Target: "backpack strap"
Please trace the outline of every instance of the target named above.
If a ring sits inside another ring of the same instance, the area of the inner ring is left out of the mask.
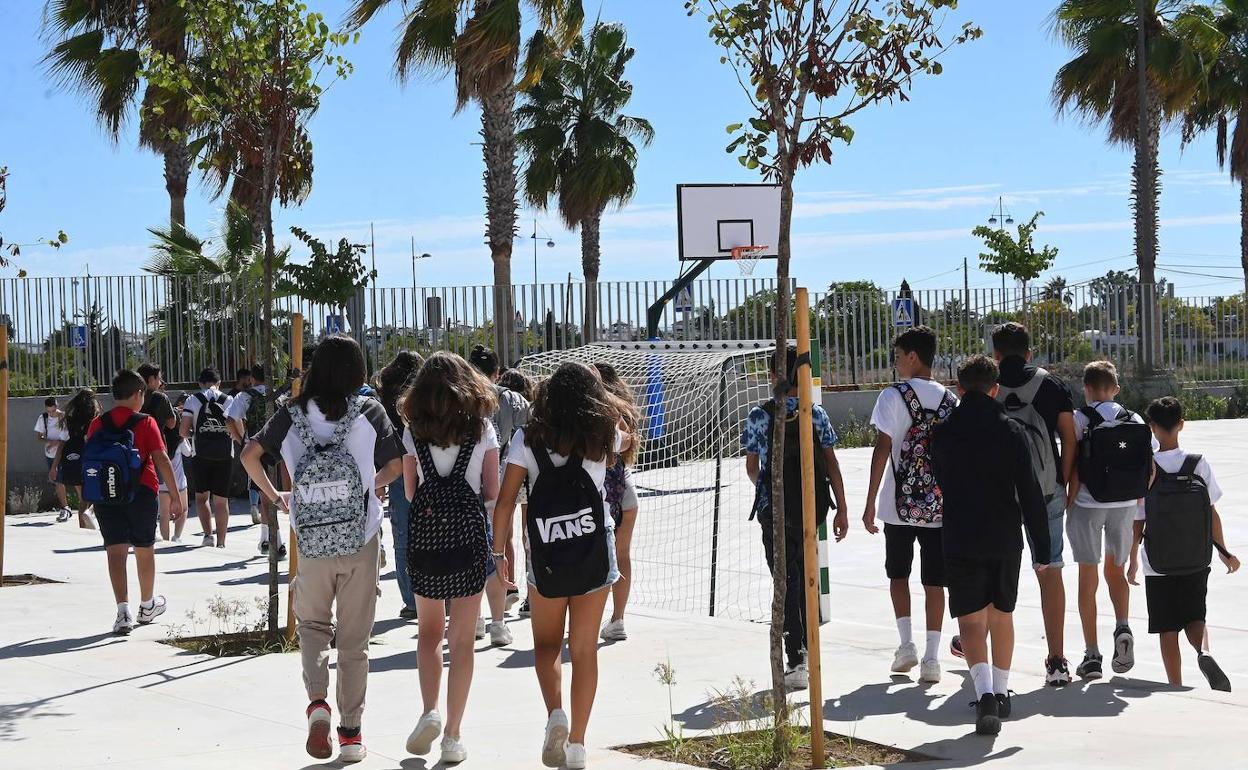
[[[534,438],[532,443],[529,445],[540,472],[545,472],[553,469],[554,466],[544,445],[539,439]]]
[[[900,394],[910,414],[912,422],[917,422],[922,418],[924,410],[921,402],[913,387],[906,383],[898,383],[895,387]]]
[[[1049,372],[1043,368],[1037,367],[1032,378],[1022,385],[1015,388],[1008,389],[1011,393],[1015,394],[1024,405],[1029,405],[1034,402],[1040,390],[1049,374]]]
[[[437,471],[427,442],[417,440],[409,424],[408,429],[416,449],[416,454],[417,460],[420,466],[422,479],[427,480],[440,476]]]
[[[1177,475],[1191,476],[1196,474],[1196,470],[1202,459],[1202,455],[1196,454],[1187,455]]]
[[[193,392],[192,397],[197,399],[201,405],[201,408],[207,405],[208,400],[201,391],[198,391],[194,393]]]
[[[292,402],[286,408],[291,417],[293,427],[297,436],[303,445],[305,449],[311,449],[315,447],[317,442],[311,430],[310,423],[305,413],[297,404]]]
[[[1094,406],[1085,406],[1079,410],[1088,420],[1089,424],[1087,429],[1089,432],[1105,422],[1105,419]]]
[[[346,413],[337,423],[329,441],[329,445],[336,446],[341,445],[345,440],[356,418],[360,415],[361,407],[364,397],[360,396],[353,397],[348,397],[348,403]]]
[[[474,439],[467,439],[460,444],[457,456],[451,472],[451,477],[458,476],[463,477],[466,481],[468,467],[478,441]]]
[[[957,400],[953,393],[946,388],[941,403],[936,412],[937,419],[942,421],[947,418],[950,413],[957,407]]]

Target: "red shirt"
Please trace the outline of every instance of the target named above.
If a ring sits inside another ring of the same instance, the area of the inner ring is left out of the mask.
[[[155,492],[159,492],[159,483],[152,456],[153,452],[165,452],[165,442],[156,422],[151,416],[145,415],[134,428],[135,445],[143,464],[140,473],[140,483]],[[135,411],[123,406],[118,406],[100,416],[93,419],[87,431],[88,439],[102,426],[102,419],[110,419],[114,426],[119,427],[125,423]]]

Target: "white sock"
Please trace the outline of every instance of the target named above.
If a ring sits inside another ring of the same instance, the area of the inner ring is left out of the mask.
[[[911,619],[909,616],[902,618],[897,618],[896,622],[900,638],[901,645],[909,644],[913,642]]]
[[[267,524],[260,524],[260,543],[267,543],[269,539],[269,528]]]
[[[154,607],[154,595],[151,599],[141,602],[140,607],[150,609]]]
[[[279,548],[283,546],[282,532],[280,526],[276,528],[276,541]]]
[[[926,645],[923,660],[937,660],[939,657],[939,650],[941,639],[941,631],[932,631],[930,630],[926,632]]]
[[[1009,669],[1003,669],[993,666],[992,669],[992,688],[994,693],[999,694],[1008,694]]]
[[[970,672],[977,700],[984,695],[992,693],[993,689],[993,683],[992,670],[990,666],[987,662],[982,662],[971,666]]]
[[[117,609],[119,614],[123,614],[130,615],[128,604],[128,602],[119,602],[117,605]]]

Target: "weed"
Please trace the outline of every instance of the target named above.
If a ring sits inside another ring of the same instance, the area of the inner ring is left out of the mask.
[[[268,599],[264,597],[253,597],[250,601],[240,598],[227,598],[217,595],[209,599],[203,612],[194,605],[186,614],[186,623],[169,627],[166,643],[195,652],[216,656],[249,655],[292,651],[295,647],[287,644],[281,636],[274,642],[266,633]]]
[[[837,448],[857,448],[874,446],[877,434],[876,430],[869,422],[859,419],[851,412],[844,423],[836,429],[838,439]]]
[[[23,486],[9,491],[6,512],[10,514],[26,514],[39,512],[42,496],[42,491],[39,487]]]

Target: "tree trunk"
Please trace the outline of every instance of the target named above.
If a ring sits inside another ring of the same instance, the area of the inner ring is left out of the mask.
[[[496,351],[505,365],[510,365],[519,357],[514,318],[514,305],[512,295],[511,258],[517,223],[517,186],[515,125],[514,110],[516,95],[514,87],[515,67],[513,62],[502,80],[506,85],[497,92],[481,98],[481,111],[487,227],[487,239],[493,264],[494,282],[493,291]],[[538,310],[534,307],[530,312],[536,320]]]
[[[265,215],[263,209],[264,192],[266,183],[264,179],[266,172],[261,164],[260,166],[246,165],[236,174],[230,189],[230,200],[245,211],[251,223],[253,243],[257,241],[264,228]],[[272,202],[273,197],[267,199]]]
[[[585,344],[592,343],[596,338],[599,325],[598,312],[598,280],[601,256],[600,245],[601,210],[581,223],[582,259],[585,287],[584,326],[583,335]]]
[[[1148,45],[1146,17],[1148,13],[1147,0],[1136,0],[1137,24],[1136,74],[1138,92],[1145,95],[1139,112],[1135,149],[1134,175],[1135,242],[1140,293],[1137,317],[1138,353],[1138,366],[1142,374],[1152,372],[1155,362],[1155,348],[1159,341],[1156,334],[1155,297],[1156,278],[1155,273],[1158,237],[1159,170],[1158,155],[1161,121],[1161,107],[1146,66]]]
[[[186,225],[185,203],[192,162],[189,152],[184,142],[168,142],[163,153],[165,184],[170,200],[170,228],[172,232],[185,231]]]
[[[1240,180],[1241,230],[1241,265],[1244,271],[1245,289],[1245,301],[1248,302],[1248,175]]]

